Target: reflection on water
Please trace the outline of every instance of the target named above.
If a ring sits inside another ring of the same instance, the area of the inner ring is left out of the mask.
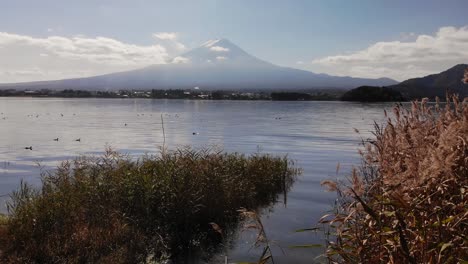
[[[334,194],[324,192],[319,183],[325,178],[342,177],[336,175],[336,164],[341,163],[341,174],[345,174],[353,164],[358,164],[357,148],[361,137],[368,137],[374,120],[382,122],[384,108],[390,108],[393,104],[362,104],[339,102],[281,102],[259,101],[202,101],[123,99],[56,99],[0,98],[0,195],[7,194],[17,187],[22,178],[32,184],[39,184],[40,165],[47,169],[55,166],[61,161],[78,155],[102,153],[107,146],[132,155],[158,152],[163,143],[161,119],[163,115],[166,138],[166,145],[170,148],[189,145],[196,147],[211,145],[229,151],[248,153],[261,152],[279,155],[288,154],[303,170],[303,174],[295,184],[289,194],[287,207],[279,203],[263,216],[263,222],[270,238],[284,249],[274,248],[275,262],[308,263],[319,252],[308,249],[289,249],[290,245],[320,243],[320,237],[310,233],[294,233],[296,229],[313,226],[324,212],[330,208],[334,198]],[[235,261],[253,261],[262,253],[254,249],[249,251],[255,238],[253,233],[239,232],[228,250],[228,255]],[[5,197],[0,197],[2,204],[1,211],[5,212]],[[361,135],[355,134],[353,128],[360,129]],[[32,150],[24,148],[31,146]]]

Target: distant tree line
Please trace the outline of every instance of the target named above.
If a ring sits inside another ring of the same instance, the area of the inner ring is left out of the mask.
[[[11,96],[44,97],[84,98],[96,97],[97,98],[142,98],[165,99],[186,99],[209,100],[263,100],[286,101],[334,101],[338,100],[351,101],[376,102],[389,101],[405,101],[405,99],[399,91],[390,88],[380,87],[363,86],[346,92],[339,90],[330,90],[291,91],[286,92],[274,91],[231,91],[221,90],[209,91],[194,89],[154,89],[149,91],[137,90],[103,91],[76,90],[72,89],[56,90],[43,89],[34,91],[9,89],[5,90],[0,90],[0,96],[4,97]]]
[[[328,101],[339,100],[341,94],[334,93],[320,92],[314,93],[292,92],[275,92],[271,93],[271,100],[284,101]]]
[[[350,101],[371,102],[375,102],[398,101],[407,101],[400,92],[391,88],[383,87],[362,86],[357,88],[356,88],[349,91],[344,94],[341,99],[344,101]]]

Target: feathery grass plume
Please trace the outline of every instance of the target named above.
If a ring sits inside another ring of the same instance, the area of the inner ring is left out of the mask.
[[[376,139],[369,142],[362,153],[362,167],[354,170],[349,183],[326,184],[327,187],[336,186],[339,198],[334,213],[325,217],[323,221],[337,235],[328,241],[326,255],[330,263],[465,263],[468,259],[468,179],[468,104],[460,103],[457,97],[451,97],[445,108],[429,106],[424,98],[421,103],[413,102],[411,112],[406,111],[399,106],[394,109],[395,118],[389,120],[385,127],[376,126],[375,133]]]
[[[162,153],[156,156],[144,156],[136,160],[111,150],[99,157],[82,157],[62,163],[54,172],[43,174],[41,191],[36,191],[25,184],[21,185],[19,191],[13,193],[8,222],[1,227],[0,233],[7,234],[0,239],[1,262],[12,263],[136,263],[170,258],[183,261],[184,254],[203,249],[215,250],[229,229],[234,229],[240,219],[237,210],[242,207],[252,210],[271,205],[292,185],[297,171],[288,159],[258,154],[247,156],[235,153],[225,153],[204,149],[198,151],[187,148]]]

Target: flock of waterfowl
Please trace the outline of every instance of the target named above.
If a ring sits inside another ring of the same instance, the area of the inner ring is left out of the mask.
[[[38,118],[41,116],[38,114],[28,114],[27,117],[33,117]],[[33,146],[27,146],[23,148],[26,150],[33,150]],[[5,117],[3,111],[0,115],[1,115],[3,120],[5,120],[7,119],[6,115]],[[138,118],[140,116],[145,116],[144,112],[140,114],[137,114]],[[81,142],[81,138],[78,138],[73,141],[80,142]],[[199,135],[199,132],[193,132],[192,135]],[[53,141],[59,141],[59,137],[55,138],[54,137]],[[179,115],[175,113],[174,117],[179,118]],[[59,114],[61,115],[59,116],[64,117],[64,114],[62,113]],[[124,126],[126,127],[129,125],[126,123],[124,123]],[[152,116],[152,114],[147,114],[147,116]],[[170,116],[170,114],[165,114],[165,116]],[[73,117],[74,116],[77,114],[73,113]],[[45,114],[48,115],[50,115],[50,113]]]
[[[33,147],[31,146],[27,147],[26,147],[23,149],[29,150],[33,150]],[[81,142],[81,138],[77,138],[79,139],[75,139],[76,142]],[[59,141],[59,138],[54,138],[53,141]]]
[[[40,115],[39,114],[33,115],[35,114],[28,114],[27,117],[34,117],[39,118]],[[29,150],[33,150],[33,147],[31,146],[27,146],[25,147],[24,148],[24,149]],[[75,139],[76,142],[81,142],[81,138],[77,138],[79,139]],[[59,139],[58,137],[56,138],[54,138],[53,141],[57,141],[58,143]],[[59,116],[64,117],[64,114],[62,113],[59,114],[61,115]],[[1,118],[4,120],[6,120],[6,117]],[[3,111],[1,114],[0,112],[0,115],[4,115]],[[77,114],[73,113],[73,117],[74,116]],[[45,114],[48,115],[50,115],[50,113]]]

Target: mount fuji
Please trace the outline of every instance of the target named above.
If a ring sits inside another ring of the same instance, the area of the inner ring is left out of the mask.
[[[349,89],[364,85],[373,86],[387,86],[397,84],[394,80],[386,78],[373,79],[331,76],[324,74],[318,74],[303,70],[278,66],[254,57],[226,39],[207,41],[199,47],[172,59],[170,63],[153,65],[140,69],[103,75],[92,77],[47,81],[7,84],[0,84],[0,88],[29,89],[61,89],[101,90],[142,89],[184,89],[196,87],[205,90],[243,90],[247,89],[258,90],[289,90],[330,88]]]

